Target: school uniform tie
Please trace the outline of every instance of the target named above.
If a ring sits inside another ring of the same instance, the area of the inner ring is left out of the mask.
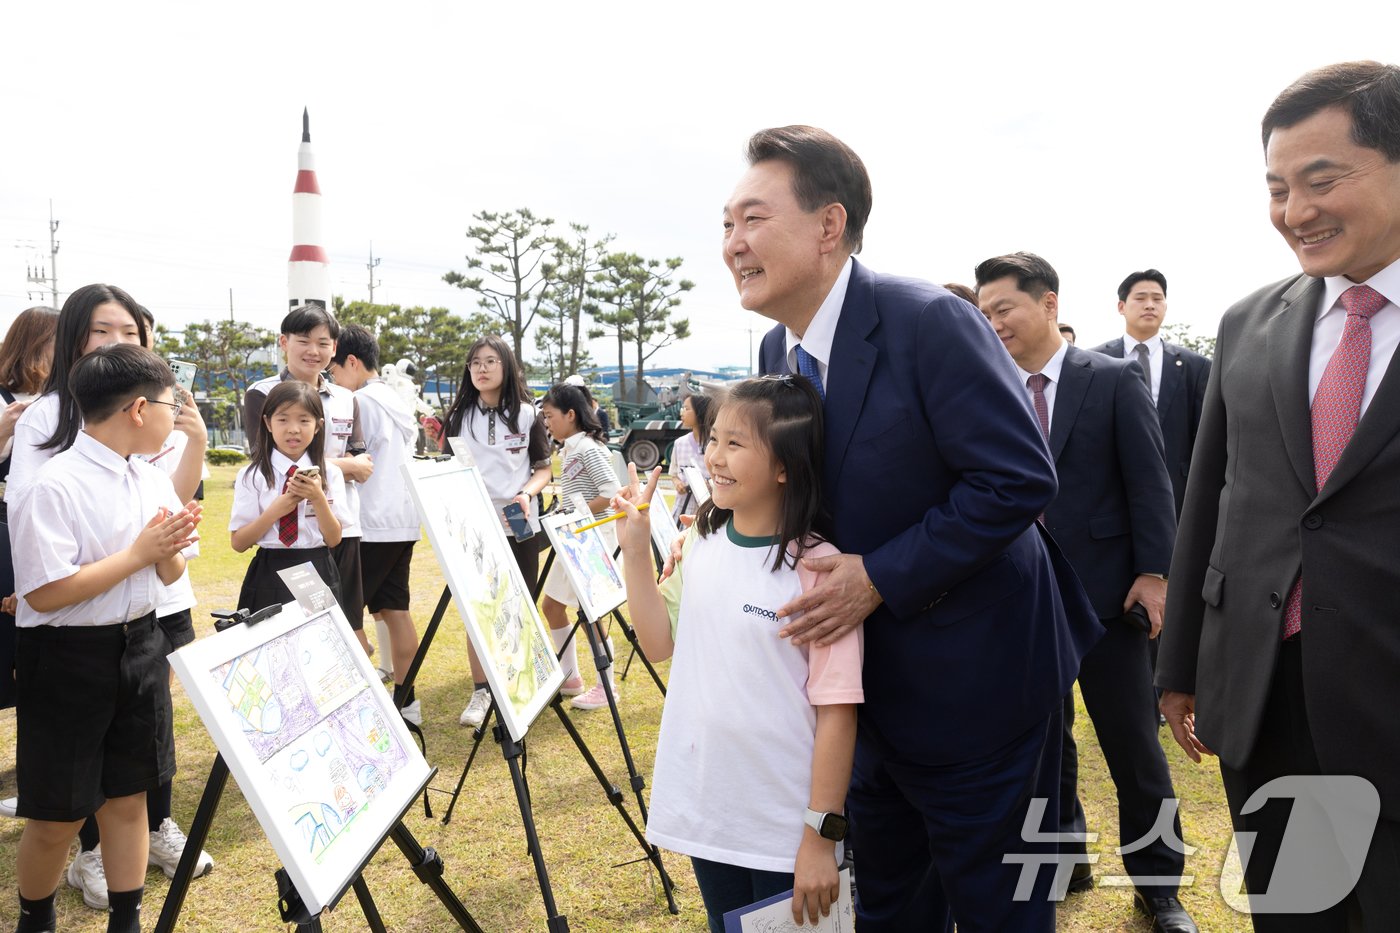
[[[820,398],[825,402],[825,395],[824,386],[821,378],[817,360],[799,344],[795,347],[799,373],[812,383]]]
[[[1387,302],[1385,296],[1368,286],[1361,285],[1348,288],[1339,298],[1346,315],[1343,334],[1337,348],[1328,362],[1313,399],[1311,414],[1316,489],[1321,492],[1358,425],[1372,347],[1371,319]],[[1298,633],[1301,627],[1301,574],[1291,590],[1285,614],[1283,637],[1287,639]]]
[[[294,547],[297,542],[299,533],[298,522],[298,515],[300,504],[278,519],[278,534],[279,540],[284,546],[289,548]],[[285,494],[291,478],[298,471],[295,465],[288,469],[282,490]]]

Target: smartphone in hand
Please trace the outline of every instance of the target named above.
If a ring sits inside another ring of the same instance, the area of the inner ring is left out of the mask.
[[[533,537],[535,532],[531,527],[525,510],[518,502],[512,501],[504,507],[502,511],[511,529],[513,535],[517,541],[523,541]]]

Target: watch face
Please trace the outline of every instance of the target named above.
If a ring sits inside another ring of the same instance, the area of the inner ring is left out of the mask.
[[[826,813],[819,833],[823,838],[834,841],[843,841],[848,833],[848,821],[845,816],[833,813]]]

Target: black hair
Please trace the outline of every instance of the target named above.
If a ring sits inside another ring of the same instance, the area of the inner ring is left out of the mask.
[[[154,314],[145,306],[137,304],[138,311],[144,320],[148,329],[154,328],[156,322]]]
[[[962,283],[945,283],[943,287],[956,296],[966,301],[975,308],[979,305],[975,291]]]
[[[975,278],[978,291],[987,284],[1008,276],[1015,276],[1018,290],[1026,293],[1038,302],[1048,291],[1059,292],[1059,278],[1053,267],[1040,256],[1027,252],[1017,252],[984,260],[975,268]]]
[[[379,347],[375,336],[363,325],[352,323],[347,325],[340,331],[335,352],[332,358],[333,362],[343,366],[350,355],[356,356],[367,371],[377,372],[379,368]]]
[[[1071,325],[1064,323],[1058,323],[1058,331],[1063,334],[1067,333],[1070,337],[1072,343],[1077,334]]]
[[[604,445],[608,440],[594,411],[594,406],[586,393],[582,388],[564,383],[558,383],[549,390],[542,399],[542,404],[548,404],[563,413],[574,412],[577,426],[590,437]]]
[[[325,308],[318,304],[302,304],[292,308],[282,320],[280,333],[284,336],[298,335],[306,336],[319,326],[326,326],[332,339],[338,341],[341,328],[335,316]]]
[[[703,455],[703,446],[707,443],[713,415],[711,409],[715,407],[714,402],[709,396],[703,393],[690,393],[685,400],[690,402],[695,416],[696,428]]]
[[[1118,288],[1118,298],[1122,303],[1126,301],[1134,285],[1142,281],[1151,281],[1161,286],[1164,298],[1167,293],[1167,282],[1164,274],[1155,269],[1149,269],[1132,273],[1122,281]]]
[[[824,427],[822,398],[805,376],[784,374],[745,380],[732,387],[722,401],[710,407],[714,413],[736,407],[751,412],[755,433],[785,473],[777,538],[777,553],[771,569],[777,571],[788,565],[795,567],[798,557],[787,552],[794,542],[801,551],[826,538],[829,524],[823,500]],[[733,512],[717,507],[712,497],[697,509],[696,524],[701,536],[713,533],[730,520]]]
[[[88,423],[103,422],[141,396],[151,400],[162,391],[175,385],[175,376],[168,364],[157,355],[143,347],[127,344],[116,344],[98,348],[77,361],[70,372],[68,383],[69,390],[84,421]]]
[[[1400,67],[1373,61],[1354,61],[1325,66],[1306,73],[1282,92],[1269,107],[1262,121],[1262,141],[1266,150],[1274,129],[1291,127],[1329,107],[1338,106],[1348,110],[1352,119],[1351,139],[1356,145],[1380,151],[1390,163],[1400,162]]]
[[[840,203],[847,211],[844,238],[852,253],[859,253],[863,242],[863,230],[871,210],[873,199],[869,176],[860,157],[843,142],[825,130],[805,125],[792,125],[762,130],[754,134],[748,142],[746,156],[750,166],[773,159],[787,164],[793,169],[793,193],[804,211],[812,212],[832,203]]]
[[[294,378],[279,383],[269,391],[265,400],[260,421],[256,428],[257,439],[253,446],[252,467],[261,472],[270,488],[277,489],[278,473],[273,469],[271,458],[275,445],[269,425],[270,419],[281,409],[292,405],[301,406],[317,419],[317,430],[315,436],[307,446],[307,455],[314,465],[320,469],[322,487],[327,488],[326,468],[324,456],[325,433],[324,411],[320,395],[315,388]]]
[[[510,346],[499,335],[488,335],[476,340],[468,350],[456,397],[444,419],[444,438],[459,436],[464,423],[470,424],[466,416],[472,407],[480,404],[480,393],[472,380],[471,363],[474,356],[482,349],[491,349],[501,361],[502,371],[501,395],[497,409],[512,432],[519,433],[519,412],[526,403],[533,405],[532,395],[525,382],[518,362]]]
[[[40,445],[41,450],[63,451],[70,448],[81,428],[81,415],[69,387],[69,376],[88,341],[92,315],[96,307],[109,302],[118,304],[128,312],[137,328],[139,342],[143,347],[147,341],[147,329],[138,304],[127,292],[114,286],[102,284],[90,284],[82,287],[71,293],[60,312],[56,329],[53,360],[43,391],[56,393],[59,403],[58,420],[53,435]]]

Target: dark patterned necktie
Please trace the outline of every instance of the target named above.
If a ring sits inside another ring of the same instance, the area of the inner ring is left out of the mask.
[[[824,403],[825,397],[824,386],[821,377],[817,360],[803,348],[800,343],[795,347],[799,373],[811,382]]]
[[[1387,302],[1385,296],[1368,286],[1360,285],[1346,289],[1339,300],[1347,315],[1341,340],[1327,364],[1314,396],[1311,413],[1316,490],[1322,491],[1359,422],[1372,345],[1371,319]],[[1283,637],[1287,639],[1298,633],[1301,627],[1301,574],[1293,587],[1286,607]]]

